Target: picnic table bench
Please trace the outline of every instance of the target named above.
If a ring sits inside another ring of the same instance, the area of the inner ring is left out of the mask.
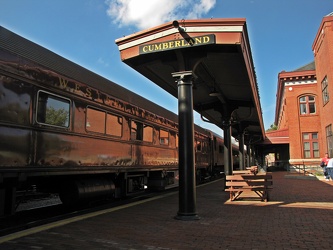
[[[233,175],[244,174],[251,174],[251,171],[249,170],[233,170],[233,174],[232,172]]]
[[[256,166],[253,166],[249,167],[244,170],[233,170],[233,175],[238,174],[257,174],[258,172],[258,167]]]
[[[261,199],[263,201],[267,202],[269,199],[269,192],[272,188],[272,173],[263,173],[259,174],[244,174],[226,175],[226,187],[225,191],[230,192],[230,201],[234,201],[245,191],[252,191],[258,195]]]

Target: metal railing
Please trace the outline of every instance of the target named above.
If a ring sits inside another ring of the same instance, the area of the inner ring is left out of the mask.
[[[312,165],[298,164],[288,165],[287,171],[290,173],[293,173],[303,175],[307,175],[311,174],[315,175],[322,174],[322,168],[318,165]]]

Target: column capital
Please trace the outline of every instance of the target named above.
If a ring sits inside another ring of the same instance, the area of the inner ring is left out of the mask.
[[[188,79],[193,77],[193,72],[191,71],[180,71],[182,72],[177,72],[171,73],[173,78],[177,78],[177,80],[190,80]]]

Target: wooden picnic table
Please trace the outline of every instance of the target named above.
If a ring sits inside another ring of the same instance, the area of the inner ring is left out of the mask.
[[[258,195],[261,199],[263,201],[267,202],[269,199],[269,192],[272,188],[272,174],[270,173],[250,174],[247,173],[243,174],[226,175],[226,187],[228,187],[224,190],[230,192],[230,201],[234,201],[239,198],[240,195],[245,191],[252,191]]]

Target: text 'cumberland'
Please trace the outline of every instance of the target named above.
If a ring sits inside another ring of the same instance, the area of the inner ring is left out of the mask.
[[[143,45],[139,47],[139,53],[142,54],[157,52],[175,49],[190,47],[203,45],[210,44],[214,44],[215,42],[215,38],[214,34],[209,34],[211,35],[207,35],[190,38],[185,40],[186,39],[181,39],[162,42],[158,43]]]

